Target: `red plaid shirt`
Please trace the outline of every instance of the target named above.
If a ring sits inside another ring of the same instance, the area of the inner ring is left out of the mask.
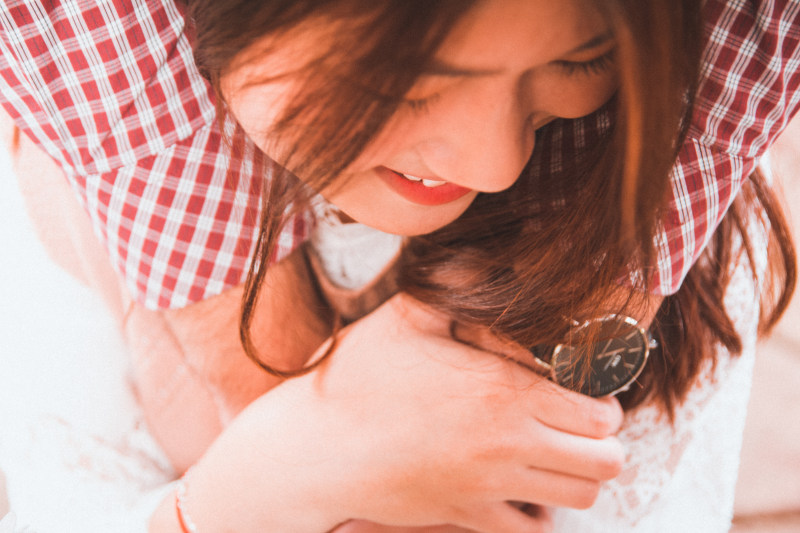
[[[263,175],[258,173],[253,146],[249,144],[242,159],[232,161],[222,142],[211,90],[194,65],[181,11],[169,0],[6,0],[0,8],[0,101],[22,130],[61,165],[91,219],[114,264],[138,302],[150,308],[179,307],[214,295],[242,281],[254,246]],[[695,118],[672,174],[672,208],[659,237],[658,287],[662,294],[675,292],[731,203],[742,182],[797,108],[800,52],[800,1],[706,0],[708,44]],[[550,168],[581,149],[583,141],[604,128],[608,118],[597,114],[586,119],[561,123],[539,150],[547,150]],[[281,237],[279,256],[284,256],[306,238],[308,219],[294,220]]]

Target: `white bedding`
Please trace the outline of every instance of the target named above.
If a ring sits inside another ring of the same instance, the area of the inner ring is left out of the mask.
[[[4,250],[0,264],[0,425],[0,466],[5,474],[9,500],[19,528],[42,533],[144,531],[146,516],[173,476],[162,454],[143,427],[140,414],[125,378],[125,350],[115,325],[99,298],[53,264],[40,246],[28,222],[6,152],[0,148],[0,247]]]

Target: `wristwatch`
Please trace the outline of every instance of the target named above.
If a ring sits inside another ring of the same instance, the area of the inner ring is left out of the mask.
[[[658,348],[658,343],[649,332],[639,326],[635,319],[620,315],[609,315],[588,321],[578,327],[571,333],[569,342],[555,346],[537,345],[530,349],[537,366],[544,370],[550,379],[564,387],[594,397],[613,395],[628,389],[642,371],[652,350]],[[596,342],[589,342],[586,338],[591,331],[595,333]]]

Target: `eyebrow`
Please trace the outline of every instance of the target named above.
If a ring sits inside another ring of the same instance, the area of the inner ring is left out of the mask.
[[[449,77],[474,77],[489,76],[499,74],[502,70],[488,69],[480,69],[464,68],[446,63],[436,58],[432,58],[426,67],[422,71],[422,75]]]
[[[496,75],[503,71],[499,69],[476,69],[460,67],[446,63],[434,57],[429,62],[422,72],[423,75],[431,76],[452,77],[450,78],[465,77],[469,78]],[[594,37],[569,51],[564,54],[566,56],[600,47],[612,39],[612,35],[605,33]]]
[[[609,42],[612,38],[611,34],[606,33],[604,34],[598,35],[566,53],[565,55],[569,55],[580,52],[594,49],[599,47]]]

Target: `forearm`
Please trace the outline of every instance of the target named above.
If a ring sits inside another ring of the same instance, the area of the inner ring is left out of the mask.
[[[280,383],[278,379],[266,373],[248,358],[240,344],[238,328],[242,287],[238,286],[215,297],[183,309],[157,312],[134,306],[125,321],[125,332],[132,353],[134,381],[151,430],[180,472],[194,463],[227,423],[250,403]],[[253,338],[261,358],[279,368],[299,368],[330,333],[328,325],[316,315],[317,308],[301,255],[297,253],[269,269],[253,324]]]
[[[319,533],[332,529],[345,518],[334,517],[330,510],[342,505],[330,502],[329,495],[341,494],[342,488],[327,486],[335,478],[325,466],[336,460],[332,456],[326,461],[321,450],[334,445],[321,438],[323,424],[314,424],[312,412],[299,417],[294,406],[279,388],[255,402],[258,408],[244,411],[217,439],[202,458],[193,467],[186,479],[186,491],[181,503],[186,515],[201,531],[235,531],[240,532],[283,531]],[[151,533],[180,532],[175,493],[165,498],[154,514],[150,524]]]
[[[320,443],[320,438],[303,433],[303,423],[291,410],[287,413],[275,391],[260,401],[258,413],[245,412],[223,432],[200,461],[194,465],[186,482],[186,494],[182,501],[186,516],[202,531],[235,531],[243,533],[267,531],[283,531],[319,533],[332,529],[337,523],[336,519],[325,515],[319,496],[324,489],[321,482],[313,476],[318,471],[307,466],[314,462],[307,456],[309,444]],[[174,493],[166,497],[154,514],[149,529],[151,533],[181,532]],[[253,437],[254,428],[262,428],[257,439]],[[258,455],[258,468],[253,465],[252,455]],[[273,408],[265,408],[265,401],[271,402]],[[239,431],[244,425],[248,426],[246,432]]]

